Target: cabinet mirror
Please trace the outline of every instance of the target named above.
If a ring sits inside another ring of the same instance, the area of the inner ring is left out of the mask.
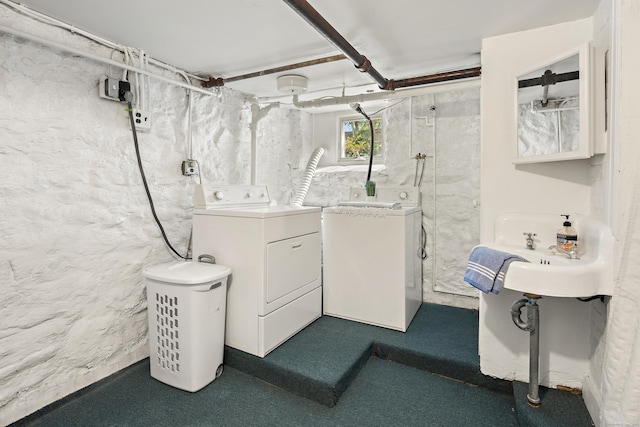
[[[515,163],[527,163],[557,161],[590,157],[592,153],[590,138],[590,72],[589,45],[585,44],[517,76],[517,155]]]

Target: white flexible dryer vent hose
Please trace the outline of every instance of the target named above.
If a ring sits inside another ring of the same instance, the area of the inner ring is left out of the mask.
[[[300,186],[298,190],[291,203],[291,207],[301,207],[307,194],[310,185],[313,177],[315,173],[317,165],[320,159],[324,153],[324,149],[321,147],[319,147],[314,150],[309,160],[302,178]]]

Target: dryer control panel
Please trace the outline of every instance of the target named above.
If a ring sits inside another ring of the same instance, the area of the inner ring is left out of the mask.
[[[254,206],[252,207],[269,206],[271,202],[268,191],[267,186],[253,185],[216,185],[205,188],[205,185],[200,184],[196,186],[194,197],[194,208],[201,209],[209,209]]]
[[[353,202],[358,201],[372,201],[386,203],[394,203],[399,202],[404,207],[417,207],[421,206],[420,192],[419,187],[407,186],[378,186],[376,189],[376,196],[370,197],[366,196],[366,189],[363,187],[352,187],[350,190],[349,201]]]

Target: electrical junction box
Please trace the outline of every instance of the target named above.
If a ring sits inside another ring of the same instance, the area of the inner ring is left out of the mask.
[[[107,77],[108,76],[102,76],[99,81],[99,95],[101,98],[116,101],[121,102],[125,101],[124,94],[132,89],[129,82]]]
[[[192,159],[188,159],[188,160],[182,162],[181,168],[182,170],[182,174],[185,176],[190,176],[198,174],[197,162],[196,161]]]

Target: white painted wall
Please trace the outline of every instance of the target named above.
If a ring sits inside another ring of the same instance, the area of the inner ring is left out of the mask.
[[[514,79],[522,71],[536,67],[547,59],[576,47],[592,38],[592,19],[579,21],[485,39],[482,52],[482,179],[481,242],[487,243],[493,240],[494,221],[499,214],[510,212],[557,213],[560,227],[562,213],[590,214],[592,180],[589,174],[590,164],[588,160],[579,160],[515,166],[516,138]],[[590,308],[588,304],[569,299],[544,298],[539,301],[541,320],[540,362],[541,384],[548,386],[564,385],[574,387],[582,387],[583,376],[587,373],[590,344]],[[511,304],[523,296],[517,292],[504,290],[498,295],[481,295],[479,348],[482,373],[502,378],[528,381],[528,333],[521,331],[512,323],[509,311]]]
[[[596,372],[602,363],[602,379],[595,377],[593,394],[601,412],[593,417],[601,426],[640,425],[640,338],[637,333],[640,328],[640,267],[638,263],[640,247],[640,217],[638,213],[640,173],[638,166],[640,162],[640,107],[637,102],[637,96],[640,91],[640,84],[637,77],[637,71],[640,67],[640,53],[637,48],[640,37],[640,3],[635,0],[613,0],[612,20],[613,24],[613,95],[611,149],[611,162],[612,178],[610,190],[611,198],[611,219],[617,240],[615,248],[615,275],[616,287],[610,303],[606,327],[601,344],[602,350],[598,349],[599,358],[595,362],[591,372]]]
[[[98,98],[98,77],[106,73],[121,74],[102,64],[0,34],[0,220],[0,404],[0,425],[7,425],[46,405],[148,356],[146,300],[142,268],[175,259],[165,247],[150,212],[137,166],[125,105]],[[304,112],[273,108],[252,126],[252,99],[223,87],[215,96],[193,94],[193,157],[199,161],[205,182],[248,184],[250,179],[252,128],[255,132],[259,163],[256,176],[276,190],[271,194],[280,203],[287,203],[293,191],[294,181],[305,164],[311,141],[311,116]],[[187,156],[187,90],[151,79],[152,131],[138,134],[143,163],[157,212],[169,238],[179,253],[185,254],[190,232],[193,187],[197,181],[181,176],[180,164]],[[109,58],[110,52],[86,40],[18,16],[3,8],[0,15],[0,23],[53,39]]]
[[[594,156],[591,162],[590,176],[593,183],[591,187],[591,214],[609,221],[612,215],[610,186],[612,182],[611,171],[614,167],[612,163],[615,158],[612,152],[612,145],[610,139],[614,132],[610,130],[612,125],[611,84],[617,74],[614,68],[614,62],[613,33],[615,25],[613,21],[613,0],[602,0],[593,18],[594,35],[593,40],[597,63],[603,69],[605,60],[609,61],[608,67],[609,71],[608,106],[604,102],[596,103],[594,129],[597,144],[604,148],[607,154]],[[583,381],[583,395],[585,403],[594,420],[598,423],[601,412],[600,408],[603,397],[603,367],[607,340],[605,334],[609,304],[598,301],[594,301],[591,306],[589,326],[590,332],[590,345],[588,370]],[[597,84],[593,86],[597,98],[601,100],[605,97],[605,86],[604,76],[596,74]],[[609,113],[605,116],[605,106]],[[605,128],[605,117],[608,121]]]

